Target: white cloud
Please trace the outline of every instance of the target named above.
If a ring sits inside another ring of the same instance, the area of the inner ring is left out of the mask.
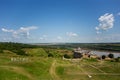
[[[77,33],[69,32],[67,32],[66,35],[70,37],[77,37],[79,35]]]
[[[28,27],[21,27],[20,30],[23,31],[27,31],[37,29],[37,27],[35,26],[32,26]]]
[[[97,27],[94,28],[97,30],[99,30],[99,28]]]
[[[29,27],[20,27],[20,29],[16,30],[11,30],[3,28],[2,29],[3,32],[8,32],[13,34],[11,35],[15,38],[25,37],[28,38],[30,34],[30,32],[29,34],[30,30],[38,29],[37,28],[36,26],[31,26]]]
[[[43,36],[38,39],[42,40],[47,40],[47,35],[43,35]]]
[[[113,28],[114,22],[114,18],[113,14],[105,13],[107,14],[105,14],[99,17],[101,18],[97,19],[99,20],[99,26],[94,28],[98,31],[103,30],[107,30],[111,28]]]
[[[15,30],[10,30],[3,28],[2,27],[2,31],[5,32],[13,32]]]
[[[100,31],[96,31],[97,35],[98,34],[102,33]]]
[[[38,38],[41,40],[44,40],[44,38],[42,37]]]
[[[62,40],[62,38],[63,37],[59,36],[58,35],[57,40]]]

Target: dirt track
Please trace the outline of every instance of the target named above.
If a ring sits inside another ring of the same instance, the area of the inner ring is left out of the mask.
[[[56,60],[54,60],[51,66],[49,71],[53,79],[54,80],[60,80],[59,76],[57,75],[55,70],[56,68]]]

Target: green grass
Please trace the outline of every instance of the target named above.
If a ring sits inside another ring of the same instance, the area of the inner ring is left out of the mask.
[[[40,48],[35,48],[31,49],[25,49],[23,50],[27,53],[26,54],[33,56],[38,56],[47,57],[48,55],[45,51],[44,49]]]
[[[119,67],[120,63],[112,62],[102,62],[102,65],[100,62],[92,61],[84,60],[82,61],[73,63],[69,63],[67,64],[63,62],[63,63],[59,61],[58,65],[60,62],[62,65],[63,66],[59,65],[61,66],[57,66],[57,73],[60,77],[61,79],[66,80],[93,80],[91,79],[96,80],[109,80],[107,79],[112,80],[118,80],[120,75],[120,74],[119,70],[120,66]],[[88,75],[91,75],[92,77],[92,79],[89,78]],[[119,74],[119,75],[110,75],[112,74]],[[97,68],[94,68],[95,66]],[[104,74],[107,73],[109,74]],[[90,66],[91,64],[92,66]],[[94,67],[92,67],[93,65]]]
[[[58,66],[57,68],[56,66],[56,71],[58,74],[59,75],[63,75],[65,71],[64,72],[64,67],[60,66]]]
[[[116,62],[104,61],[100,62],[95,60],[96,59],[84,59],[80,61],[75,62],[73,61],[67,61],[63,60],[60,58],[52,58],[47,57],[47,53],[41,48],[35,48],[31,49],[23,49],[29,54],[34,56],[18,56],[14,54],[8,53],[0,54],[0,80],[58,80],[56,79],[65,80],[119,80],[119,77],[120,75],[106,75],[109,74],[110,72],[110,74],[114,73],[115,74],[120,74],[120,63]],[[12,57],[17,58],[28,58],[28,61],[11,61],[11,58],[14,58]],[[55,66],[53,68],[54,73],[51,74],[50,72],[51,66]],[[91,79],[87,76],[90,75],[93,77]],[[108,73],[106,74],[104,74],[103,72]],[[55,65],[52,64],[55,62]],[[95,66],[97,68],[94,68]],[[94,67],[92,67],[93,65]],[[102,72],[100,71],[104,71]],[[98,74],[99,73],[101,74]]]
[[[23,75],[16,72],[14,72],[9,69],[1,68],[0,66],[0,80],[28,80],[29,78]]]
[[[49,68],[51,67],[52,59],[39,57],[31,57],[33,58],[29,57],[29,59],[33,60],[29,62],[22,62],[18,63],[20,62],[12,63],[12,62],[8,65],[18,66],[24,68],[25,70],[36,78],[36,80],[41,80],[52,79],[51,75],[49,73]]]

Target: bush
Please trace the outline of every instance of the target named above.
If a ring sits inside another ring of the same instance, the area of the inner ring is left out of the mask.
[[[102,55],[102,59],[105,59],[107,57],[104,55]]]
[[[17,53],[18,55],[22,55],[27,56],[27,54],[22,50],[18,50]]]
[[[48,57],[54,57],[52,53],[48,53]]]
[[[114,55],[110,53],[108,56],[110,58],[114,58]]]
[[[67,54],[64,54],[64,58],[71,58],[71,56]]]

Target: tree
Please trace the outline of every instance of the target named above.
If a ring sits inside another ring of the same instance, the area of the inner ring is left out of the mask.
[[[48,57],[54,57],[52,53],[48,53]]]
[[[104,55],[102,55],[102,59],[105,59],[107,57]]]
[[[109,54],[108,55],[109,58],[114,58],[114,54],[111,53]]]
[[[70,55],[66,54],[64,54],[64,58],[71,58]]]

